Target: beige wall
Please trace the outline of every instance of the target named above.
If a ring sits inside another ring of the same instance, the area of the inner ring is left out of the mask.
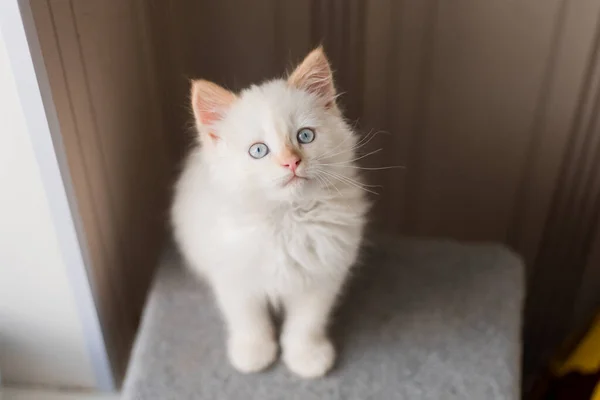
[[[551,354],[571,326],[570,315],[586,297],[578,294],[583,275],[590,274],[588,251],[596,235],[599,183],[593,172],[598,165],[595,113],[597,41],[600,0],[456,1],[335,0],[283,1],[223,0],[219,1],[53,0],[33,2],[76,186],[93,255],[95,278],[108,332],[123,332],[110,341],[119,354],[125,352],[132,336],[144,292],[157,251],[172,168],[190,140],[187,104],[188,78],[203,77],[235,89],[282,73],[317,44],[323,42],[333,64],[349,119],[357,120],[361,132],[382,130],[366,151],[381,147],[384,151],[363,163],[370,166],[405,165],[405,170],[378,171],[368,177],[383,186],[373,214],[377,228],[404,234],[506,242],[522,254],[528,262],[530,281],[526,354],[526,371],[531,371]],[[543,310],[552,301],[555,314]],[[564,228],[561,221],[577,221]]]

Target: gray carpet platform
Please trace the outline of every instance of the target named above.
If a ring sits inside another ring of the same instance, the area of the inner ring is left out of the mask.
[[[524,296],[524,269],[520,259],[501,247],[492,245],[469,246],[456,243],[384,239],[366,250],[363,260],[336,315],[331,331],[340,355],[335,368],[325,379],[303,380],[292,375],[280,361],[267,372],[251,375],[243,375],[235,371],[226,360],[223,326],[208,289],[183,269],[177,256],[168,257],[156,276],[133,352],[123,390],[123,400],[311,400],[316,399],[373,400],[473,400],[520,399],[521,308]]]

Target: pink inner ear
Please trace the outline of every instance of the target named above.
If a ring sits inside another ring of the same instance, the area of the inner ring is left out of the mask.
[[[222,115],[222,112],[217,111],[216,106],[199,102],[197,106],[199,110],[197,113],[199,115],[199,119],[203,125],[210,125],[215,122],[221,119]]]
[[[203,80],[193,82],[192,90],[192,106],[196,120],[199,125],[210,125],[221,119],[226,111],[237,97],[231,92],[211,82]]]
[[[335,90],[332,73],[327,59],[321,47],[319,47],[311,52],[297,68],[293,72],[288,79],[289,84],[297,88],[314,94],[324,99],[327,105],[333,104],[335,100]]]

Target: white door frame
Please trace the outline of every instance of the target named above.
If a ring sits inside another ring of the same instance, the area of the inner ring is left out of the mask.
[[[48,200],[48,204],[56,230],[61,253],[65,262],[69,280],[77,303],[77,309],[83,328],[84,338],[95,375],[98,391],[112,391],[116,388],[93,296],[93,288],[88,276],[86,266],[90,265],[84,232],[77,209],[77,205],[67,164],[59,124],[31,10],[29,0],[0,0],[0,35],[5,42],[28,132]]]

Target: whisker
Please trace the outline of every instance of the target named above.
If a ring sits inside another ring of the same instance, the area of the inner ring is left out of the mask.
[[[330,171],[320,170],[323,172],[328,172],[328,173],[340,176],[355,183],[365,187],[383,187],[380,185],[372,185],[364,183],[345,175],[338,172],[329,170]]]
[[[327,177],[323,175],[319,175],[317,171],[317,175],[315,176],[321,176],[321,180],[322,178],[326,183],[327,186],[333,186],[333,188],[337,191],[340,196],[340,197],[344,197],[343,195],[334,183],[330,181]]]
[[[372,155],[377,153],[383,150],[384,149],[380,148],[370,152],[363,155],[350,160],[334,163],[322,164],[325,165],[340,165],[352,163]]]
[[[340,177],[353,182],[354,183],[364,187],[378,188],[382,188],[382,186],[380,185],[374,185],[363,183],[344,175],[334,171],[321,171],[323,172],[327,172],[331,174],[336,175]]]
[[[359,150],[359,149],[364,147],[369,143],[378,135],[387,132],[379,130],[381,131],[375,131],[373,134],[371,130],[370,133],[366,135],[351,149],[353,150]]]
[[[336,166],[342,168],[350,168],[362,170],[378,170],[399,169],[406,169],[406,166],[394,166],[372,167],[365,167],[350,165],[346,165],[324,164],[315,164],[318,166]]]
[[[317,176],[313,177],[318,181],[320,186],[326,189],[330,188],[328,187],[330,186],[319,177]]]
[[[324,178],[317,174],[315,174],[315,178],[322,184],[326,187],[328,187],[331,185],[328,182],[323,179]]]
[[[317,158],[317,160],[321,160],[326,157],[329,158],[334,157],[341,154],[357,150],[365,146],[378,134],[384,131],[377,131],[371,135],[372,131],[370,131],[366,136],[358,141],[355,145],[348,149],[332,154],[330,152]],[[347,137],[341,144],[345,143],[348,139]],[[337,149],[341,145],[337,145],[333,150]]]
[[[332,153],[354,136],[352,135],[343,140],[342,142],[329,151],[319,157],[318,159],[322,159],[328,157],[334,157],[334,156],[355,150],[357,150],[365,145],[370,142],[370,140],[380,133],[384,133],[384,131],[377,131],[373,133],[373,129],[363,137],[353,146],[349,149],[333,154]]]
[[[363,186],[361,184],[341,175],[337,175],[332,173],[320,170],[320,172],[342,182],[353,186],[364,191],[377,195],[379,195],[380,194]]]
[[[336,151],[338,148],[344,144],[349,140],[353,138],[353,135],[351,135],[347,137],[341,142],[333,148],[328,151],[317,158],[317,159],[321,159],[332,156],[332,153]]]
[[[379,133],[382,131],[378,131],[370,130],[366,135],[358,140],[356,145],[359,146],[360,146],[364,143],[366,143],[374,137]]]

